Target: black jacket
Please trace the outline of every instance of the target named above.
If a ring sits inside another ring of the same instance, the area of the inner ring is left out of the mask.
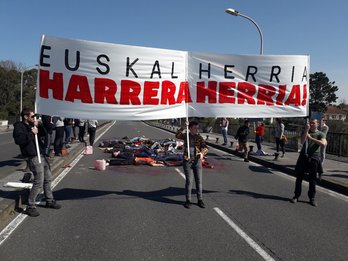
[[[238,139],[238,141],[243,142],[247,142],[248,140],[249,131],[249,127],[245,125],[242,125],[237,131],[235,138],[236,139]]]
[[[48,115],[42,115],[42,120],[43,126],[46,130],[48,134],[52,134],[54,127],[54,123],[52,121],[52,117]]]
[[[22,156],[26,157],[30,157],[37,156],[37,154],[35,142],[35,136],[30,129],[34,126],[26,124],[22,122],[16,122],[14,125],[13,136],[15,143],[20,146],[20,148]],[[41,139],[38,139],[39,142],[40,152],[42,152],[42,143]],[[39,126],[39,131],[38,136],[42,135],[42,126]]]

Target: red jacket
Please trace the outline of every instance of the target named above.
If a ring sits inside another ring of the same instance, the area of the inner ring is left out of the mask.
[[[255,132],[256,136],[260,136],[263,137],[264,135],[264,126],[260,126],[256,127],[256,128]]]

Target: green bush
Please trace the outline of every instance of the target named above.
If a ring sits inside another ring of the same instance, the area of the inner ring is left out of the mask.
[[[0,120],[7,120],[8,118],[8,113],[6,112],[0,112]]]

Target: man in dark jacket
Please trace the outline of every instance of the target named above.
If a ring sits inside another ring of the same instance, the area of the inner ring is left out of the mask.
[[[250,121],[246,120],[244,121],[244,125],[240,126],[235,136],[235,139],[238,139],[239,145],[239,150],[244,150],[244,160],[245,162],[249,162],[248,157],[248,150],[247,145],[249,133],[249,122]]]
[[[316,192],[316,176],[318,172],[320,173],[322,172],[321,167],[321,158],[320,149],[327,145],[326,134],[318,130],[318,121],[315,119],[311,119],[307,124],[304,132],[301,137],[301,141],[303,145],[298,158],[295,168],[296,179],[294,197],[290,201],[293,203],[299,202],[298,201],[302,191],[302,183],[305,173],[308,173],[309,186],[308,195],[310,204],[315,207],[317,206],[317,202],[315,198]]]
[[[42,128],[35,119],[35,115],[32,110],[25,108],[21,113],[22,121],[14,124],[13,138],[14,138],[16,144],[20,146],[21,153],[23,157],[27,158],[30,171],[32,171],[34,178],[32,189],[30,190],[26,212],[29,216],[34,217],[39,216],[39,213],[36,208],[35,202],[36,198],[43,188],[46,200],[46,207],[49,208],[59,209],[61,207],[54,199],[51,187],[51,173],[49,164],[44,154],[41,139],[38,139],[40,149],[41,164],[39,161],[35,140],[35,136],[41,132],[38,130]]]

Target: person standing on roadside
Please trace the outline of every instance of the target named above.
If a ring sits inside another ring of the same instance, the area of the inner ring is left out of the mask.
[[[35,135],[39,135],[41,127],[35,119],[35,115],[33,111],[27,108],[24,108],[21,113],[22,121],[14,124],[13,138],[15,142],[20,148],[22,156],[27,158],[30,170],[33,174],[34,178],[33,185],[30,191],[28,199],[28,204],[25,213],[32,217],[40,216],[38,211],[37,211],[35,203],[38,195],[43,188],[46,201],[46,208],[58,209],[62,207],[54,199],[51,186],[51,181],[52,177],[49,163],[44,154],[44,149],[40,138],[38,141],[40,156],[38,154],[35,139]],[[39,156],[41,157],[41,163],[39,163],[38,155]]]
[[[320,131],[324,133],[325,135],[326,137],[329,130],[329,128],[327,124],[326,125],[327,121],[327,120],[323,118],[321,122]],[[326,144],[324,147],[321,147],[321,157],[322,163],[324,162],[326,155],[325,156],[326,152],[326,146],[327,148]]]
[[[95,138],[96,130],[98,123],[98,121],[96,120],[88,120],[87,122],[88,128],[89,140],[90,146],[93,146]]]
[[[274,135],[276,143],[276,150],[279,154],[279,146],[282,151],[282,153],[281,157],[284,157],[285,153],[285,147],[284,140],[281,138],[284,136],[285,126],[281,118],[277,118],[275,122],[275,131]]]
[[[51,145],[53,141],[53,137],[52,136],[54,128],[54,125],[52,121],[52,117],[48,115],[42,115],[42,121],[43,127],[46,131],[46,137],[44,145],[44,152],[46,156],[49,156],[50,152]]]
[[[294,197],[290,201],[295,204],[298,200],[301,194],[302,186],[302,182],[305,173],[309,173],[309,188],[308,192],[309,202],[312,206],[317,206],[317,203],[315,199],[316,189],[316,176],[321,164],[320,146],[321,148],[327,144],[326,137],[324,133],[318,130],[318,121],[315,119],[311,119],[307,125],[301,137],[301,141],[303,145],[299,156],[296,164],[295,171],[296,179]]]
[[[84,139],[85,134],[86,130],[86,120],[79,119],[79,127],[78,138],[79,142],[85,142]]]
[[[250,124],[248,120],[245,120],[243,125],[239,127],[235,136],[235,139],[237,139],[239,144],[239,149],[244,151],[244,162],[249,162],[248,155],[248,147],[247,149],[248,144],[247,141],[248,143],[249,131],[250,133],[249,126]]]
[[[260,156],[265,154],[262,150],[262,145],[264,133],[264,128],[265,130],[264,123],[262,122],[258,122],[255,131],[255,142],[257,146],[258,151],[257,149],[256,155]]]
[[[55,135],[54,146],[55,156],[62,156],[61,152],[64,144],[64,136],[65,132],[64,123],[64,118],[56,116],[53,117],[53,121],[55,124]]]
[[[178,139],[184,140],[184,154],[183,167],[186,179],[185,188],[186,196],[186,200],[184,204],[184,207],[189,209],[191,206],[191,194],[193,183],[193,179],[195,179],[198,203],[198,207],[205,208],[205,205],[203,201],[202,182],[202,161],[204,157],[208,152],[208,148],[202,136],[198,132],[199,124],[195,120],[190,122],[185,122],[189,130],[189,144],[187,144],[187,134],[183,132],[185,130],[181,127],[177,132],[175,136]]]
[[[78,136],[79,128],[80,120],[78,119],[74,119],[73,122],[73,136],[72,138],[73,142],[77,142],[75,141],[78,140]]]
[[[221,132],[223,136],[224,141],[222,145],[227,145],[227,138],[228,128],[229,122],[227,118],[225,117],[223,118],[222,118],[220,122]]]
[[[74,121],[72,118],[64,118],[64,126],[65,138],[64,143],[68,149],[70,145],[67,145],[71,143],[71,138],[73,133],[73,129]]]

